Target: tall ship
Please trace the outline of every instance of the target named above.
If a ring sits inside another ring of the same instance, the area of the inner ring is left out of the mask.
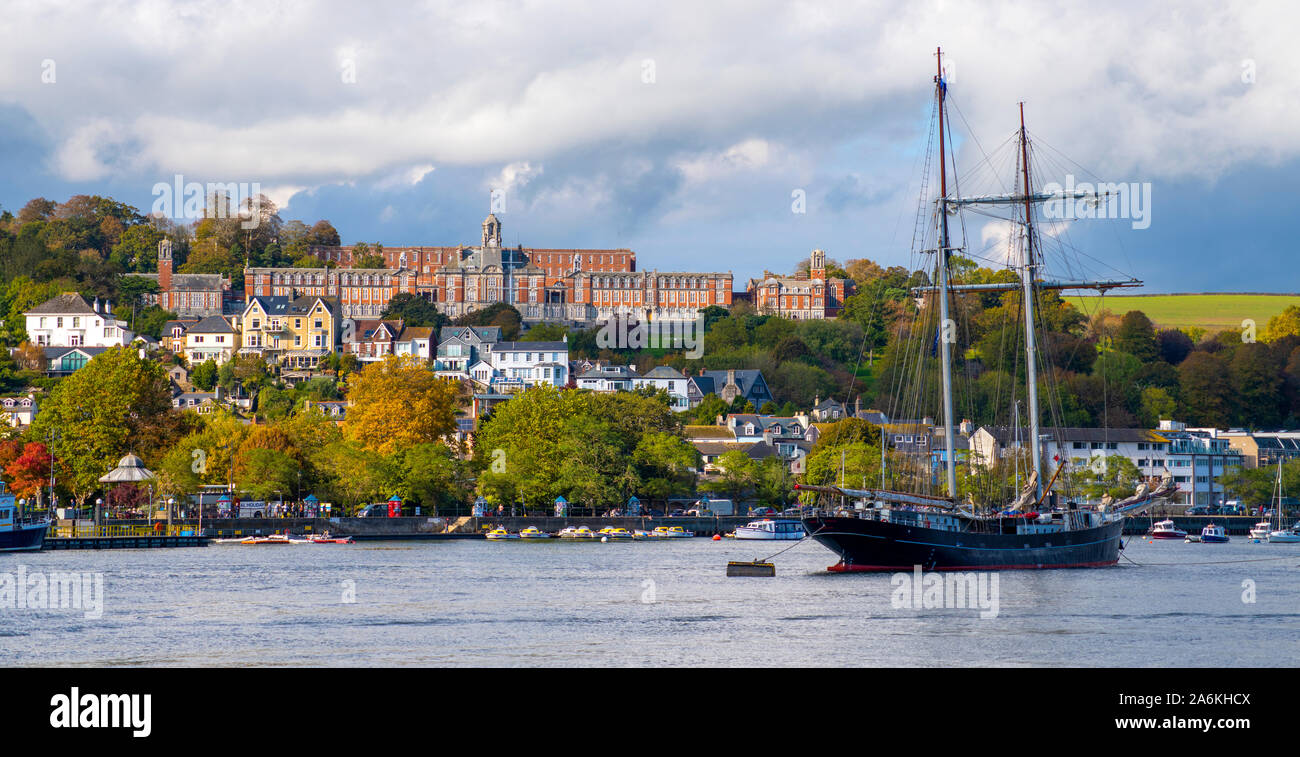
[[[40,551],[43,547],[44,538],[50,526],[50,520],[23,517],[16,505],[14,495],[8,491],[3,481],[0,481],[0,552]]]
[[[1116,500],[1107,493],[1095,504],[1082,503],[1074,491],[1087,476],[1072,475],[1070,459],[1043,460],[1040,393],[1059,422],[1063,413],[1053,387],[1053,366],[1045,362],[1041,341],[1050,331],[1041,308],[1046,296],[1058,307],[1061,290],[1106,290],[1143,284],[1135,278],[1057,278],[1049,276],[1039,228],[1039,205],[1050,202],[1103,204],[1113,192],[1070,186],[1052,191],[1034,189],[1030,143],[1021,102],[1019,130],[995,152],[1016,171],[1011,190],[960,196],[954,166],[950,166],[948,85],[939,49],[934,83],[935,101],[921,190],[922,201],[913,247],[933,273],[929,282],[912,290],[919,303],[911,323],[900,324],[889,392],[894,396],[892,417],[917,418],[938,409],[943,417],[934,430],[934,447],[944,446],[937,460],[930,451],[892,464],[893,482],[886,478],[884,426],[881,430],[881,480],[879,488],[848,488],[842,472],[840,485],[796,485],[797,490],[817,493],[819,502],[801,519],[808,535],[841,557],[831,571],[972,570],[1106,567],[1118,563],[1125,514],[1166,501],[1177,489],[1170,474],[1134,483],[1133,492]],[[1015,317],[1002,324],[1007,353],[1014,361],[1005,400],[1016,420],[1007,426],[1016,435],[1024,427],[1024,442],[1013,445],[1014,480],[982,478],[969,472],[959,490],[953,355],[967,298],[1002,297]],[[966,251],[952,231],[965,235],[962,214],[971,211],[1007,222],[1007,274],[992,282],[954,283],[953,253]],[[938,192],[929,211],[928,193],[937,130]],[[931,421],[911,421],[929,439]],[[938,383],[925,372],[937,367]],[[1054,242],[1059,228],[1047,234]],[[1068,273],[1080,267],[1066,264]]]

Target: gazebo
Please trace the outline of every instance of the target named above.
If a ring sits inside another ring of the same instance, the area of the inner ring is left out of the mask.
[[[627,511],[629,515],[638,516],[641,514],[641,501],[634,495],[629,498],[627,505]]]
[[[136,483],[153,480],[156,476],[145,467],[142,460],[133,454],[128,454],[121,459],[116,467],[105,475],[99,478],[99,482],[109,484],[106,490],[106,496],[111,497],[111,485],[121,483]],[[152,493],[150,489],[150,507],[152,510]],[[98,510],[96,516],[96,521],[100,520]],[[111,499],[107,503],[111,510]]]
[[[568,503],[566,499],[561,495],[554,500],[555,514],[556,517],[567,517]]]

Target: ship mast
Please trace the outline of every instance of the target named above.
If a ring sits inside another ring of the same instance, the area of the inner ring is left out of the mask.
[[[1030,441],[1032,465],[1035,476],[1035,497],[1041,500],[1043,493],[1043,477],[1040,442],[1039,414],[1034,317],[1034,282],[1037,265],[1034,258],[1033,240],[1034,236],[1032,207],[1030,199],[1031,190],[1029,172],[1027,137],[1024,121],[1023,101],[1019,104],[1020,112],[1020,133],[1025,219],[1024,223],[1025,243],[1023,251],[1022,281],[1023,287],[1023,307],[1025,322],[1027,381]]]
[[[953,395],[951,361],[951,339],[953,335],[950,325],[949,306],[949,242],[947,210],[944,98],[946,94],[946,84],[943,78],[942,55],[941,48],[937,48],[937,73],[935,79],[938,102],[940,176],[938,262],[940,309],[939,337],[941,352],[943,398],[943,418],[945,446],[947,494],[955,501],[957,497],[953,418]]]

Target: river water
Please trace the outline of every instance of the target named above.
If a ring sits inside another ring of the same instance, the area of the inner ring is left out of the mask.
[[[103,575],[102,616],[84,609],[0,607],[0,663],[41,666],[1039,666],[1293,666],[1300,662],[1300,545],[1249,544],[1240,536],[1228,545],[1128,542],[1121,566],[1103,569],[998,573],[997,609],[903,607],[898,581],[887,574],[827,574],[833,553],[808,539],[776,558],[776,578],[726,578],[725,562],[765,557],[791,544],[699,539],[627,543],[400,541],[270,547],[220,546],[165,550],[52,551],[33,554],[0,554],[0,577],[61,571]]]

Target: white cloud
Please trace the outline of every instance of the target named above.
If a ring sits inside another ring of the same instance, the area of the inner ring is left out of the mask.
[[[761,1],[736,8],[686,2],[596,8],[580,3],[481,3],[473,13],[436,5],[357,10],[345,2],[277,6],[246,2],[147,3],[125,14],[120,7],[22,5],[5,11],[6,49],[0,56],[0,97],[29,111],[59,142],[57,168],[66,179],[98,178],[119,167],[148,172],[314,185],[389,174],[426,163],[541,165],[556,156],[603,143],[645,150],[666,139],[693,145],[683,152],[724,158],[735,146],[799,142],[820,149],[866,134],[881,142],[916,143],[938,40],[954,62],[953,103],[987,147],[1016,127],[1015,102],[1025,99],[1031,132],[1115,181],[1191,175],[1210,179],[1240,161],[1278,162],[1300,155],[1300,101],[1292,96],[1300,77],[1300,60],[1290,52],[1295,5],[1192,0],[1174,15],[1161,3],[882,2],[837,6]],[[58,84],[42,85],[32,63],[49,57],[59,62]],[[687,162],[687,176],[704,176],[726,165]],[[641,60],[656,61],[655,83],[641,82]],[[113,134],[118,151],[109,157],[95,140]],[[355,61],[356,83],[342,81],[340,66]],[[1255,82],[1241,81],[1245,60],[1254,61]],[[79,118],[94,113],[97,132]]]

